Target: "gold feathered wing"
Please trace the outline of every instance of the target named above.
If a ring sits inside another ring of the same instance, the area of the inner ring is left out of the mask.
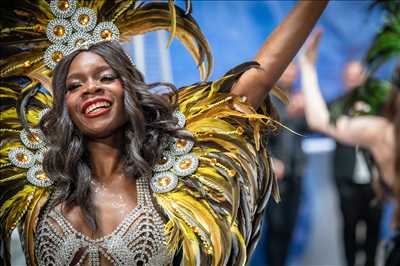
[[[9,245],[11,233],[15,229],[17,225],[23,225],[21,228],[24,238],[23,246],[26,247],[27,258],[34,258],[33,234],[35,230],[38,212],[48,195],[48,188],[39,187],[32,184],[27,181],[27,173],[28,169],[17,167],[10,162],[9,154],[12,149],[19,148],[28,149],[21,142],[21,132],[24,128],[20,119],[21,113],[26,111],[24,118],[29,126],[37,126],[39,122],[39,114],[43,109],[51,106],[52,97],[46,90],[37,83],[31,83],[25,78],[19,78],[11,81],[2,79],[0,82],[1,113],[0,126],[0,137],[1,141],[0,148],[0,222],[1,228],[0,235],[5,248],[2,260],[5,265],[10,265]],[[29,92],[35,89],[35,97],[31,98],[28,110],[24,105],[24,100]],[[37,151],[29,149],[34,155]]]
[[[199,158],[199,166],[194,174],[179,179],[177,187],[172,191],[165,193],[155,193],[157,202],[168,217],[166,228],[172,253],[182,247],[183,257],[183,265],[244,265],[252,252],[260,232],[260,224],[265,206],[272,190],[277,201],[279,197],[274,176],[270,166],[270,161],[265,142],[267,133],[276,128],[274,120],[265,113],[258,113],[241,97],[230,95],[226,92],[245,70],[249,68],[249,64],[244,64],[215,82],[197,84],[183,88],[178,93],[179,109],[186,117],[186,129],[192,133],[196,143],[191,152]]]

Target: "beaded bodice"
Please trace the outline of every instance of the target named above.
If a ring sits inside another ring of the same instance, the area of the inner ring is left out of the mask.
[[[45,212],[39,224],[37,233],[36,244],[36,253],[39,265],[89,265],[96,266],[101,265],[100,261],[107,261],[107,265],[145,265],[158,266],[170,265],[172,261],[172,256],[168,253],[165,241],[164,228],[164,224],[160,216],[153,205],[146,178],[141,178],[137,180],[138,198],[137,205],[125,218],[119,226],[110,234],[98,239],[91,239],[76,230],[68,220],[62,215],[60,211],[54,208]]]

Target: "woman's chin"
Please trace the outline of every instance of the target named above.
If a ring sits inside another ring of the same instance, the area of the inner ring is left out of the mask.
[[[91,128],[83,131],[84,136],[88,137],[90,139],[102,139],[109,138],[115,135],[119,135],[123,132],[121,128],[114,129],[110,127],[100,127],[96,128]]]

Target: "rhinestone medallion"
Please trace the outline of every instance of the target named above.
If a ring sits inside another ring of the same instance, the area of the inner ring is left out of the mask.
[[[72,18],[71,22],[74,29],[79,32],[80,31],[86,32],[90,31],[96,26],[97,18],[95,11],[91,9],[86,7],[82,7],[77,9]]]
[[[157,172],[160,172],[168,170],[173,166],[174,162],[174,157],[170,152],[166,151],[164,151],[162,155],[162,157],[159,161],[154,167],[153,170]]]
[[[45,147],[44,136],[41,130],[37,128],[32,128],[30,129],[31,133],[30,133],[26,130],[25,129],[21,130],[20,134],[20,138],[23,144],[27,147],[31,149],[39,149]]]
[[[52,13],[56,16],[62,18],[67,18],[69,17],[75,12],[76,8],[76,0],[54,0],[50,2],[50,8]]]
[[[48,187],[52,185],[53,183],[53,181],[49,179],[49,178],[43,170],[42,166],[40,165],[35,165],[28,170],[27,175],[27,180],[32,184],[39,187]]]
[[[12,148],[8,154],[9,159],[13,165],[14,165],[21,168],[29,168],[33,166],[35,161],[35,157],[33,153],[27,149],[25,148],[20,147],[16,148]]]
[[[54,69],[57,63],[63,58],[67,55],[69,54],[67,46],[59,44],[53,44],[47,48],[44,55],[44,59],[46,66],[50,68],[50,69]]]
[[[199,164],[199,160],[198,159],[194,154],[190,153],[180,157],[174,164],[174,172],[179,176],[185,176],[189,175],[193,173],[197,170]]]
[[[69,40],[68,45],[71,50],[81,47],[83,45],[89,45],[93,43],[92,36],[85,32],[79,31],[72,34],[72,35]]]
[[[171,152],[176,155],[182,155],[187,153],[190,152],[194,145],[194,141],[189,140],[185,139],[178,138],[174,138],[170,146]]]
[[[118,29],[113,22],[102,22],[97,25],[93,32],[93,37],[95,42],[99,42],[109,40],[114,40],[118,41],[119,40],[119,36],[120,34]]]
[[[167,172],[161,172],[157,173],[152,177],[150,182],[150,186],[154,192],[159,193],[164,193],[168,192],[172,190],[177,186],[178,182],[178,177],[173,173],[169,171],[165,171]]]
[[[64,43],[68,41],[68,39],[72,32],[72,27],[69,21],[64,19],[58,18],[57,18],[50,21],[47,26],[47,37],[51,42],[56,43]]]

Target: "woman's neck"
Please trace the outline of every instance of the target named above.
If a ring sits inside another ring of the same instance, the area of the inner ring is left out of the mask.
[[[89,157],[92,168],[92,173],[94,180],[100,183],[105,184],[110,183],[115,180],[115,176],[123,176],[123,168],[121,159],[121,155],[123,135],[122,132],[105,138],[97,139],[89,139],[88,144]]]

